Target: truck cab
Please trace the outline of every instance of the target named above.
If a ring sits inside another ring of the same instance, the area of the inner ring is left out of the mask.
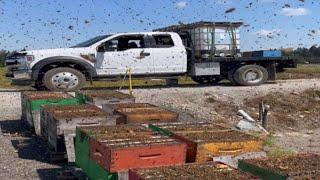
[[[187,57],[186,59],[186,51],[178,34],[174,33],[158,32],[151,32],[147,33],[131,33],[119,34],[112,36],[97,46],[96,61],[94,65],[97,72],[98,76],[109,76],[124,75],[129,68],[130,68],[133,75],[144,75],[151,74],[149,75],[164,74],[180,74],[186,72]]]

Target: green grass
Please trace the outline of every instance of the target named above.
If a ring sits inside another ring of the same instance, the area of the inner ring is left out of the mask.
[[[285,71],[286,73],[299,74],[305,74],[316,73],[320,73],[320,65],[316,64],[299,64],[297,68],[292,68],[288,69]]]
[[[267,151],[267,156],[270,157],[281,157],[286,156],[293,155],[296,153],[294,152],[293,151],[278,147],[275,147],[272,149],[268,152]]]
[[[107,87],[120,88],[118,87],[128,88],[129,86],[129,81],[127,80],[120,80],[120,79],[116,81],[93,81],[93,83],[88,82],[86,86],[84,87],[89,87],[100,88]],[[135,87],[144,87],[157,86],[161,86],[165,85],[165,80],[163,79],[133,79],[132,82],[132,86]],[[180,77],[178,83],[178,84],[182,85],[191,84],[196,84],[191,78],[187,77]]]
[[[264,140],[263,145],[266,149],[266,146],[269,150],[267,152],[267,156],[270,157],[281,157],[291,155],[295,154],[294,153],[293,151],[280,147],[277,145],[276,144],[276,139],[273,134],[274,133],[270,133],[266,139]]]
[[[13,87],[11,85],[11,81],[7,78],[5,77],[6,69],[5,67],[0,67],[0,87],[5,88]]]

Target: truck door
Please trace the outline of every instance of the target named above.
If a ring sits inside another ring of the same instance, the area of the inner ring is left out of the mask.
[[[181,41],[179,44],[175,44],[174,37],[173,37],[169,34],[165,34],[161,33],[163,34],[153,34],[148,36],[152,38],[150,38],[152,42],[152,50],[155,72],[156,74],[173,73],[173,74],[178,73],[182,73],[186,72],[187,63],[187,59],[185,49],[180,38],[176,40]]]
[[[145,36],[142,34],[137,34],[135,35],[124,35],[116,37],[106,42],[105,41],[103,56],[101,64],[99,70],[101,75],[116,75],[125,74],[130,67],[132,74],[143,74],[154,73],[153,62],[150,49],[145,47]],[[99,55],[100,52],[98,52],[97,56],[102,56],[101,54]]]

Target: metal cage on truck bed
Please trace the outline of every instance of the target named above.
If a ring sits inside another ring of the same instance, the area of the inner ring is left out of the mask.
[[[180,34],[184,44],[186,47],[192,49],[196,62],[211,59],[215,57],[235,57],[240,51],[240,33],[239,28],[244,24],[241,22],[209,22],[201,21],[196,23],[175,25],[163,28],[155,29],[154,31],[176,32],[176,33]]]

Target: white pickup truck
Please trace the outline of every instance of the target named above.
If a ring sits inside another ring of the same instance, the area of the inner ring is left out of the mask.
[[[184,32],[170,31],[162,32],[159,31],[155,32],[121,33],[116,34],[99,36],[69,48],[22,51],[12,54],[7,57],[7,63],[9,65],[7,76],[12,78],[13,82],[26,82],[33,83],[38,87],[43,86],[50,90],[57,91],[73,91],[82,88],[87,80],[91,80],[107,78],[114,78],[124,75],[130,67],[133,77],[155,77],[176,78],[182,75],[187,75],[193,78],[196,82],[205,84],[218,82],[223,79],[228,79],[235,84],[244,85],[258,85],[266,81],[275,79],[275,66],[294,67],[294,61],[283,57],[270,58],[256,57],[241,57],[241,54],[237,53],[237,48],[228,50],[234,54],[221,53],[217,54],[217,48],[211,48],[215,53],[200,51],[201,55],[197,55],[197,50],[193,44],[194,40],[190,34]],[[214,23],[215,28],[220,24]],[[234,46],[238,45],[235,41]]]

